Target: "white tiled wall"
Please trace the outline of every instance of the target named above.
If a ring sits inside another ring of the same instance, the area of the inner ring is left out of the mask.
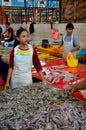
[[[34,25],[35,29],[35,33],[31,35],[30,36],[30,37],[34,43],[32,44],[40,44],[42,40],[42,39],[46,38],[49,39],[50,42],[52,42],[51,26],[50,24],[46,24],[40,23],[42,24],[36,24]],[[82,48],[86,47],[86,23],[74,23],[74,28],[75,26],[74,32],[78,37],[81,43],[81,48]],[[59,30],[60,35],[61,34],[64,34],[65,32],[65,30],[66,24],[60,24],[56,23],[58,24],[54,24],[54,27]],[[16,33],[16,30],[22,25],[20,24],[12,24],[13,25],[11,25],[14,29]],[[29,32],[29,24],[27,24],[26,27]],[[3,25],[1,25],[3,28],[4,30],[5,26]]]

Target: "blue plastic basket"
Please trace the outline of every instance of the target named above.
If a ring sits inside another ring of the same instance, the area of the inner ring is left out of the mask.
[[[86,48],[82,49],[81,50],[77,52],[77,56],[79,56],[86,55]]]

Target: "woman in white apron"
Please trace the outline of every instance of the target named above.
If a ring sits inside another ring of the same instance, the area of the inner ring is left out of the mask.
[[[66,33],[63,37],[62,39],[62,43],[60,43],[57,49],[59,52],[60,47],[63,45],[64,45],[63,56],[63,58],[65,58],[68,52],[71,51],[72,52],[74,57],[76,57],[76,51],[80,49],[80,43],[76,35],[72,33],[74,32],[73,31],[74,27],[72,23],[68,23],[66,26]]]
[[[30,52],[29,53],[31,54],[27,55],[23,56],[25,55],[20,55],[16,53],[18,53],[17,49],[18,51],[19,44],[18,46],[14,48],[14,68],[12,73],[11,82],[11,86],[12,88],[16,88],[18,85],[19,87],[24,86],[31,85],[32,83],[32,74],[31,70],[32,66],[32,59],[33,51],[32,46],[28,44],[28,47]]]
[[[28,31],[26,30],[27,29],[21,28],[17,31],[17,35],[16,33],[18,43],[21,43],[18,45],[16,41],[15,44],[17,44],[17,46],[11,51],[10,58],[10,63],[8,73],[7,80],[5,85],[5,89],[10,86],[11,88],[15,88],[25,86],[31,85],[33,83],[32,80],[32,74],[31,69],[32,71],[32,65],[34,65],[36,69],[39,73],[41,77],[43,82],[47,82],[44,78],[42,72],[42,70],[40,62],[37,55],[36,51],[34,51],[34,50],[30,44],[28,44],[29,39],[28,35]],[[11,79],[11,83],[10,81]]]
[[[63,57],[67,57],[66,56],[68,52],[73,50],[74,46],[73,45],[73,35],[72,33],[70,40],[71,41],[66,41],[65,38],[66,40],[66,35],[63,36],[64,49]],[[74,51],[72,52],[74,57],[76,57],[76,51]]]

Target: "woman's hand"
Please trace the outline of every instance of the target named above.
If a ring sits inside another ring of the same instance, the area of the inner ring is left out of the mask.
[[[44,73],[43,75],[42,71],[39,71],[39,73],[41,77],[42,82],[45,84],[49,83],[48,84],[50,83],[44,78]]]
[[[9,88],[9,83],[6,83],[4,89],[5,90]]]
[[[45,84],[51,84],[45,79],[44,79],[41,81]]]
[[[78,87],[77,84],[68,84],[65,89],[65,91],[71,91],[72,94],[77,91],[78,91]]]
[[[71,51],[71,52],[75,52],[76,50],[74,47]]]

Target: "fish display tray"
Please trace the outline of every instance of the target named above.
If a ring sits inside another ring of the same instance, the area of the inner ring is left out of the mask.
[[[78,101],[65,101],[65,102],[59,105],[56,104],[50,105],[45,106],[41,108],[37,111],[32,114],[28,114],[23,116],[19,116],[18,118],[18,116],[2,122],[0,124],[0,129],[3,130],[85,130],[86,128],[86,105]]]
[[[0,92],[0,122],[1,122],[8,119],[19,116],[22,116],[23,115],[32,113],[36,111],[40,108],[47,105],[53,104],[57,102],[63,102],[70,98],[69,95],[70,94],[66,92],[62,92],[62,90],[57,88],[55,88],[48,84],[44,84],[40,82],[37,82],[30,86],[23,87],[14,89],[10,89],[6,90]]]

